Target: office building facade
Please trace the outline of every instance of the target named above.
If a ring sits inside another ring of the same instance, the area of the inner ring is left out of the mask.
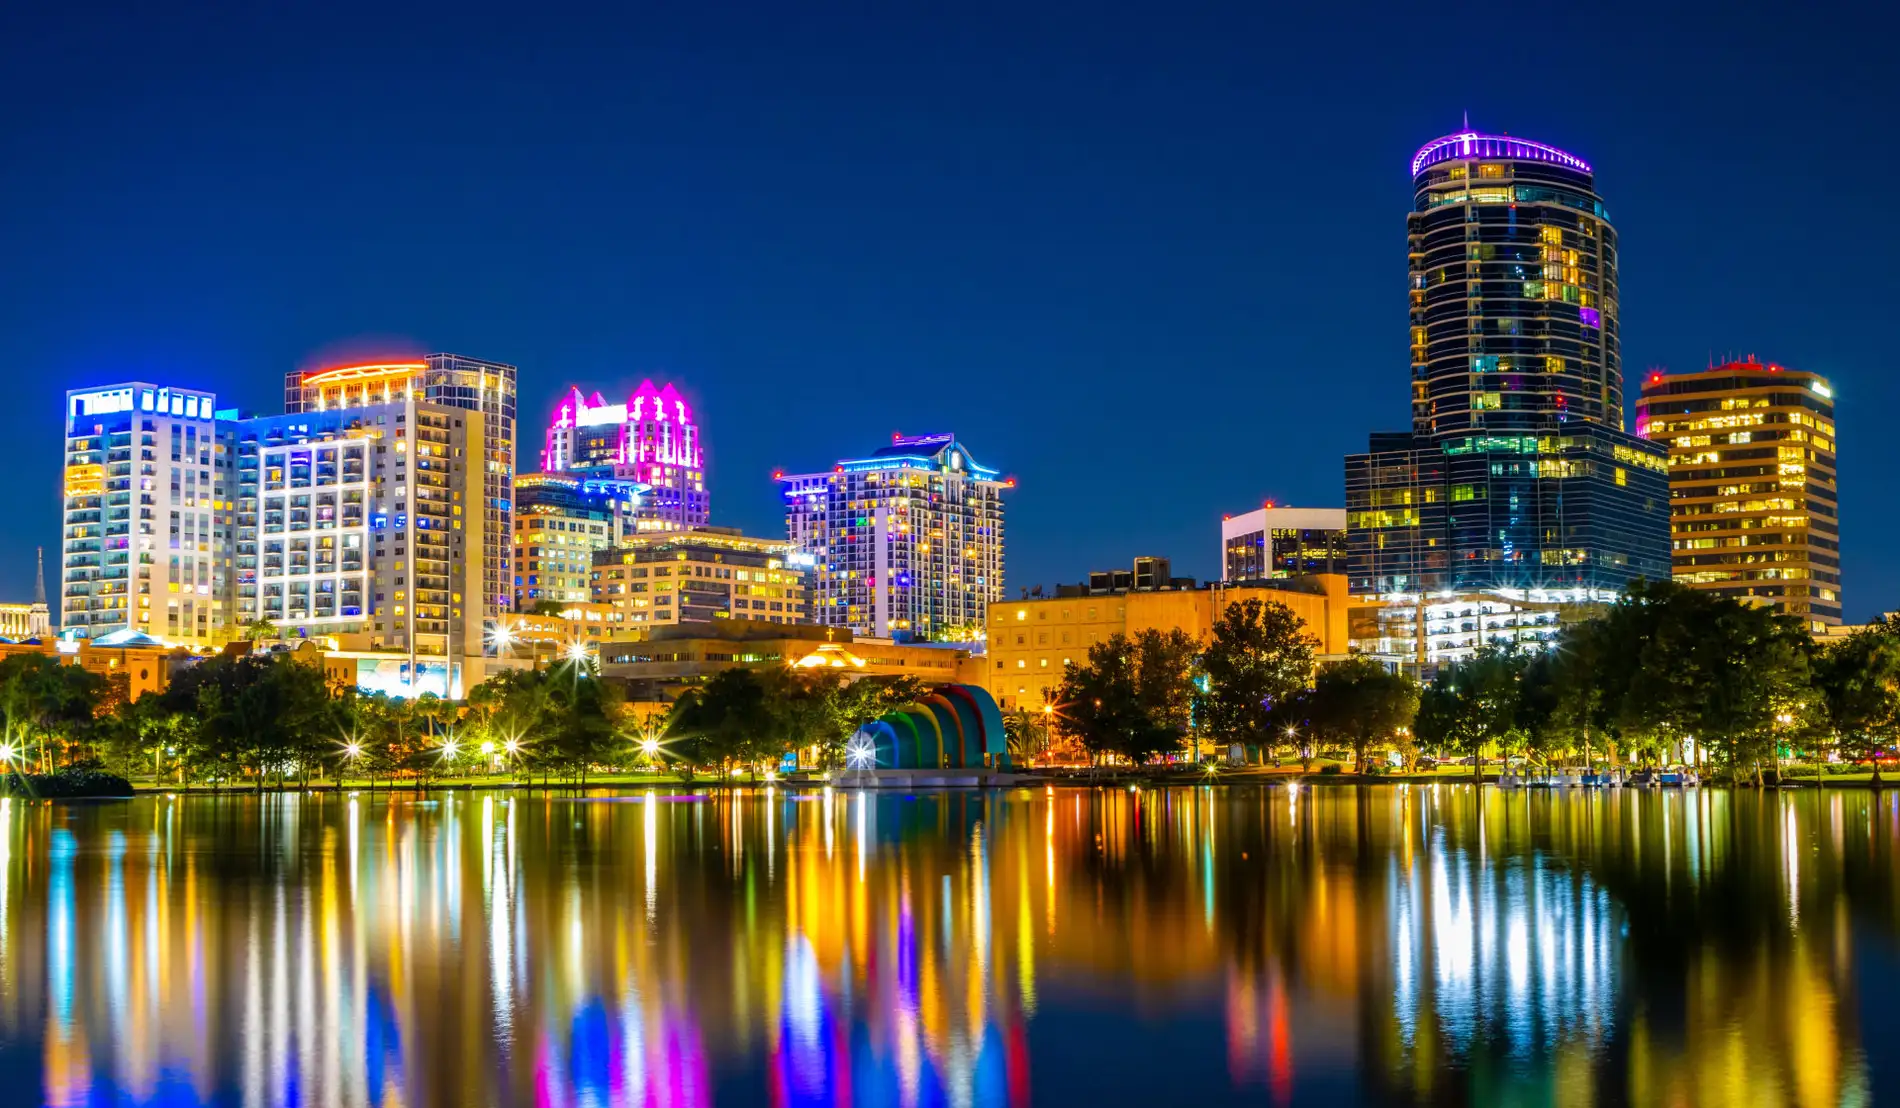
[[[1304,508],[1284,508],[1268,505],[1249,512],[1223,517],[1221,528],[1222,550],[1222,579],[1229,582],[1283,578],[1317,573],[1342,574],[1346,572],[1346,514],[1344,509]]]
[[[1652,374],[1644,381],[1638,402],[1637,432],[1668,449],[1674,579],[1681,584],[1733,598],[1770,604],[1803,620],[1813,632],[1841,623],[1840,541],[1833,387],[1821,376],[1750,359],[1683,374]]]
[[[638,531],[677,531],[705,527],[710,517],[701,435],[690,405],[671,382],[660,387],[644,379],[624,403],[608,403],[598,391],[590,397],[573,388],[557,407],[546,434],[542,458],[543,473],[566,473],[634,482],[645,487],[635,519]]]
[[[584,477],[566,473],[519,474],[515,490],[515,611],[527,613],[545,600],[564,605],[591,601],[594,553],[616,546],[635,532],[642,487],[632,482]]]
[[[1372,435],[1366,452],[1346,458],[1348,572],[1354,591],[1378,595],[1503,591],[1538,604],[1609,598],[1634,578],[1668,574],[1666,458],[1657,446],[1624,430],[1616,238],[1589,165],[1570,153],[1528,140],[1465,131],[1426,143],[1413,159],[1414,209],[1408,219],[1412,428]]]
[[[234,475],[212,393],[145,382],[129,382],[67,392],[63,449],[64,494],[60,602],[60,623],[75,637],[91,639],[128,629],[188,645],[208,645],[230,637],[232,616],[227,540]]]
[[[492,622],[513,606],[513,513],[516,429],[517,367],[444,352],[416,360],[348,365],[287,374],[285,389],[285,412],[291,414],[383,405],[410,400],[478,413],[483,454],[480,461],[482,495],[480,503],[467,505],[469,513],[480,512],[484,545],[480,559],[483,574],[480,595],[482,617]]]
[[[809,572],[785,541],[750,537],[728,528],[703,528],[695,531],[633,534],[612,548],[593,553],[592,600],[611,609],[607,619],[609,633],[650,631],[656,627],[739,619],[775,624],[808,623],[810,592]]]
[[[892,444],[864,458],[841,460],[831,471],[779,476],[786,508],[788,536],[794,550],[813,561],[813,619],[825,625],[849,628],[860,636],[969,641],[981,636],[988,605],[1004,596],[1004,492],[1015,484],[974,461],[968,450],[950,433],[910,437],[893,436]]]

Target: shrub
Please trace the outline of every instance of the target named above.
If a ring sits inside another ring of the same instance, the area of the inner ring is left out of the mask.
[[[1341,766],[1336,763],[1329,763],[1321,766],[1320,773],[1323,775],[1336,775],[1341,773]]]
[[[0,791],[13,796],[48,798],[92,798],[131,797],[134,789],[126,779],[97,769],[69,767],[50,774],[8,775]]]

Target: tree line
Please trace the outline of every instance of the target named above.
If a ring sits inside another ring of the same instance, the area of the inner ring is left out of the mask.
[[[1426,687],[1365,655],[1317,663],[1317,643],[1294,613],[1278,603],[1249,600],[1225,608],[1203,642],[1178,630],[1113,636],[1090,647],[1086,660],[1066,665],[1045,717],[1049,729],[1088,757],[1140,764],[1214,747],[1242,747],[1250,760],[1313,755],[1324,747],[1350,752],[1361,771],[1376,769],[1374,755],[1391,752],[1409,769],[1426,752],[1470,758],[1476,773],[1485,758],[1520,756],[1537,765],[1694,762],[1733,778],[1755,780],[1781,757],[1876,760],[1900,741],[1900,622],[1879,623],[1829,645],[1816,642],[1797,618],[1668,582],[1638,582],[1599,615],[1566,625],[1546,650],[1491,644],[1464,661],[1441,667]]]
[[[12,772],[46,774],[75,769],[102,770],[125,778],[263,788],[300,786],[327,779],[424,784],[447,777],[481,773],[585,782],[590,774],[659,767],[689,777],[697,771],[762,773],[797,751],[808,769],[842,766],[846,742],[858,727],[923,693],[916,678],[871,678],[849,683],[834,673],[737,669],[719,673],[666,708],[628,704],[616,682],[601,680],[591,660],[572,660],[544,669],[501,671],[453,702],[428,693],[410,699],[360,691],[351,683],[329,680],[320,666],[286,651],[214,656],[176,670],[166,688],[130,701],[123,676],[109,677],[36,653],[0,659],[0,760]]]

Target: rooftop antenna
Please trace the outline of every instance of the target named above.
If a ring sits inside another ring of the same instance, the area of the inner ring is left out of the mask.
[[[1463,113],[1463,129],[1468,132],[1470,131],[1469,116],[1468,108]]]
[[[34,605],[43,606],[47,604],[44,574],[43,547],[36,547],[37,566],[34,599]]]

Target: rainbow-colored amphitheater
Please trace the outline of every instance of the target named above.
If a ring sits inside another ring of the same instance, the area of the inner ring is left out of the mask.
[[[868,743],[875,750],[875,766],[855,766],[864,769],[1011,769],[1002,715],[993,697],[980,686],[950,685],[939,687],[917,701],[889,713],[859,729],[855,742]]]

